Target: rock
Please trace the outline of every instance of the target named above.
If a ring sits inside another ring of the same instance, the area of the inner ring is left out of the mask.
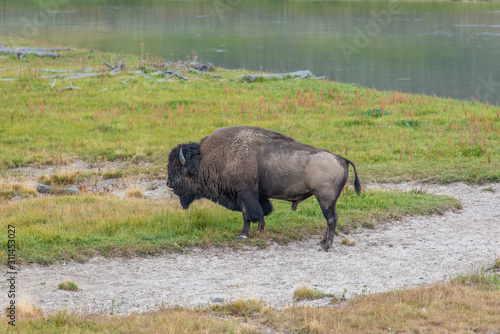
[[[74,195],[79,193],[79,189],[75,186],[74,185],[67,187],[69,186],[56,187],[58,186],[49,186],[42,184],[38,184],[37,187],[37,191],[40,193],[58,194],[62,195],[63,194],[67,194]]]
[[[40,193],[49,193],[51,188],[52,187],[42,184],[38,184],[36,190]]]
[[[214,303],[222,303],[224,299],[222,298],[213,298],[212,301]]]

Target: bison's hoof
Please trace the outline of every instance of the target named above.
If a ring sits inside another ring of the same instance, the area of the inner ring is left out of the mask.
[[[244,235],[240,235],[239,234],[238,239],[240,239],[244,240],[248,238],[248,236]]]
[[[330,247],[327,242],[326,243],[323,239],[319,244],[322,250],[326,252],[328,252],[328,251]]]

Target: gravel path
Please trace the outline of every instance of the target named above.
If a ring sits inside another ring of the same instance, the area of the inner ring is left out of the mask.
[[[409,218],[348,236],[357,243],[353,248],[341,245],[341,237],[336,237],[329,253],[318,251],[317,239],[294,243],[285,246],[273,245],[265,249],[251,249],[238,251],[221,249],[203,250],[196,249],[185,255],[171,254],[149,258],[117,259],[95,258],[84,264],[72,263],[48,266],[32,265],[22,268],[17,278],[21,298],[31,301],[44,311],[66,308],[70,309],[111,312],[118,314],[156,309],[162,305],[169,306],[178,305],[192,307],[213,303],[214,297],[229,300],[240,298],[258,298],[278,308],[291,304],[294,290],[305,285],[323,292],[349,296],[366,292],[378,292],[404,288],[439,281],[448,276],[490,266],[495,258],[500,255],[500,184],[489,185],[498,192],[484,191],[485,186],[471,186],[463,184],[441,185],[426,185],[407,183],[396,185],[369,185],[370,188],[395,188],[407,190],[418,188],[431,193],[448,195],[461,199],[465,208],[461,211],[426,217]],[[57,290],[58,283],[69,279],[78,284],[80,290],[76,292]],[[3,306],[7,304],[7,293],[2,293],[0,299]],[[316,304],[326,303],[326,300],[318,300]]]

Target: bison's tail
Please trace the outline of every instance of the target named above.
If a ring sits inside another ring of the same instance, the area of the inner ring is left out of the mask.
[[[361,191],[361,186],[359,178],[354,163],[346,158],[345,157],[346,162],[351,165],[352,165],[353,169],[354,169],[355,177],[354,185],[356,193],[359,195]]]

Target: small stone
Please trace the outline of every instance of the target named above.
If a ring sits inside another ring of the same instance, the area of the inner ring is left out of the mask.
[[[225,300],[222,298],[213,298],[212,301],[214,303],[221,303]]]

